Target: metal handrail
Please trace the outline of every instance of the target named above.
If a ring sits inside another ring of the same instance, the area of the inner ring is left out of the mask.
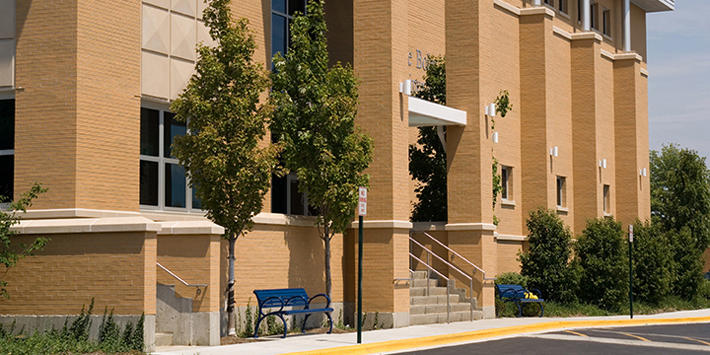
[[[199,287],[208,287],[208,284],[191,284],[187,282],[171,271],[156,261],[156,265],[165,271],[170,275],[179,281],[186,286],[191,287],[198,287],[198,291],[199,291]]]
[[[429,265],[417,257],[410,251],[409,253],[410,257],[418,261],[432,271],[433,271],[440,276],[446,280],[447,280],[447,291],[445,297],[446,295],[447,309],[447,323],[449,323],[450,319],[450,309],[451,311],[450,302],[449,285],[450,279],[445,276]],[[427,288],[430,280],[428,277],[426,281],[427,283]],[[410,235],[410,239],[411,241],[411,237]]]
[[[447,246],[429,234],[425,232],[420,232],[429,238],[448,251],[460,258],[467,263],[472,266],[483,274],[483,278],[486,279],[484,270],[473,263],[463,256]],[[415,233],[410,233],[410,237],[412,236],[411,235]]]
[[[411,238],[410,240],[429,253],[435,257],[440,260],[449,267],[452,268],[468,279],[468,280],[472,280],[472,277],[452,264],[435,253],[414,239],[410,237]]]

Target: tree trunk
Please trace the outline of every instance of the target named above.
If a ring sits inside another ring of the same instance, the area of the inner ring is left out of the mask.
[[[329,226],[326,224],[324,229],[325,233],[323,240],[325,244],[325,253],[324,258],[325,268],[326,294],[331,298],[332,284],[331,276],[330,259],[330,240],[331,242]]]
[[[235,325],[234,304],[235,304],[234,297],[234,286],[235,282],[234,275],[234,271],[235,253],[234,255],[236,237],[232,236],[229,240],[228,273],[227,303],[228,323],[228,335],[236,335]]]

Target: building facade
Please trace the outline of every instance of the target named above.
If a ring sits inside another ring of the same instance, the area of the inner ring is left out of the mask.
[[[673,0],[327,0],[328,47],[332,60],[352,64],[360,81],[359,126],[374,139],[374,159],[368,171],[371,177],[365,230],[363,295],[365,312],[378,315],[382,326],[395,327],[411,324],[410,271],[425,267],[410,258],[410,235],[426,232],[458,254],[447,251],[442,273],[460,284],[472,284],[468,294],[483,317],[494,317],[493,276],[520,269],[515,257],[525,244],[527,213],[541,207],[555,210],[572,230],[580,233],[588,219],[611,214],[624,224],[650,216],[646,41],[646,15],[675,8]],[[36,328],[59,324],[94,298],[98,309],[112,308],[127,321],[146,315],[146,343],[153,345],[168,333],[175,344],[217,344],[225,330],[226,244],[220,239],[223,229],[206,220],[179,163],[169,152],[173,137],[186,133],[185,126],[173,120],[168,108],[193,73],[196,43],[213,44],[200,17],[205,5],[201,0],[144,0],[106,2],[1,0],[0,7],[0,195],[18,196],[36,181],[48,188],[16,228],[24,237],[47,236],[52,239],[42,252],[23,260],[6,274],[10,299],[0,302],[0,322],[16,319]],[[324,290],[322,245],[309,213],[307,197],[298,193],[295,175],[274,179],[253,231],[236,242],[236,300],[241,311],[256,304],[251,290],[265,288],[304,287],[311,293]],[[445,142],[448,164],[448,221],[410,223],[415,185],[408,174],[408,147],[416,142],[418,126],[446,127]],[[304,9],[305,0],[241,0],[231,3],[233,16],[247,18],[257,44],[255,60],[270,68],[272,54],[288,51],[288,26],[295,13]],[[334,318],[351,321],[356,291],[356,235],[352,231],[336,238],[332,256]],[[430,55],[447,57],[447,108],[410,97],[410,81],[421,81]],[[493,207],[491,165],[494,157],[500,162],[504,194]],[[502,90],[508,90],[513,108],[503,119],[488,108]],[[452,266],[470,271],[471,281],[454,272]],[[459,255],[477,266],[470,268]]]

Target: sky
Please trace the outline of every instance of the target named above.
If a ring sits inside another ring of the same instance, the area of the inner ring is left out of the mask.
[[[696,150],[702,156],[710,158],[710,0],[676,0],[676,10],[672,12],[648,13],[647,18],[647,56],[649,76],[649,114],[650,148],[658,150],[665,144],[672,143]]]

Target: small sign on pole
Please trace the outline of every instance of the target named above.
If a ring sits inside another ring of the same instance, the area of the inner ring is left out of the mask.
[[[629,254],[629,298],[630,314],[630,318],[633,319],[633,236],[633,225],[628,225],[629,234],[628,238],[629,242],[628,248]]]
[[[363,187],[359,187],[359,196],[358,211],[358,215],[361,216],[365,216],[367,213],[367,188]]]

